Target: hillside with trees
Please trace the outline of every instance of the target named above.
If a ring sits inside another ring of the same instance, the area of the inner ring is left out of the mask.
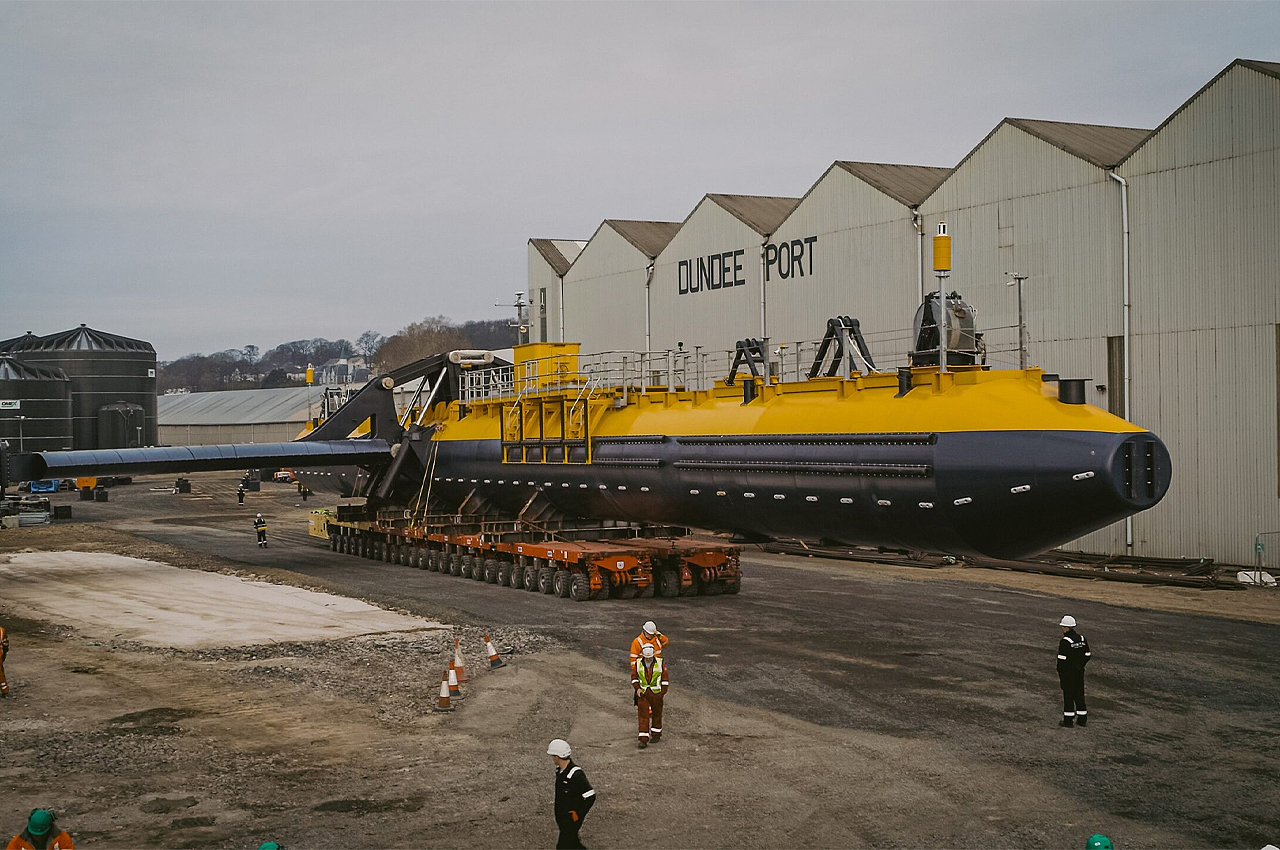
[[[506,320],[467,321],[457,325],[444,316],[434,316],[408,325],[389,337],[371,329],[360,334],[354,343],[346,339],[330,340],[323,338],[302,339],[280,344],[264,353],[254,344],[207,354],[193,354],[159,364],[157,389],[160,394],[175,391],[203,392],[225,390],[304,386],[303,374],[308,365],[319,367],[330,360],[361,357],[377,374],[430,355],[458,348],[503,349],[515,345],[515,331]]]

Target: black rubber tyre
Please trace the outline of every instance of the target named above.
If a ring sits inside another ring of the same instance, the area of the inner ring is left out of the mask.
[[[399,545],[387,540],[383,546],[383,560],[387,563],[396,563],[398,559],[397,549]]]
[[[554,575],[554,591],[557,596],[561,598],[569,598],[571,590],[572,573],[567,570],[558,570]]]
[[[524,589],[530,592],[540,592],[539,578],[541,570],[536,563],[531,563],[525,567],[524,574]]]
[[[681,575],[680,571],[667,569],[662,571],[657,575],[658,594],[664,598],[674,598],[678,596],[680,592]]]
[[[607,570],[602,569],[599,573],[601,584],[600,589],[591,594],[590,598],[594,600],[609,598],[612,585],[612,574]]]
[[[502,564],[495,560],[490,559],[485,561],[484,579],[486,583],[495,584],[500,583],[499,578],[505,578],[505,574],[502,571]]]
[[[512,563],[508,577],[508,584],[511,588],[518,589],[523,589],[524,585],[524,577],[525,567],[518,563]]]
[[[368,558],[372,543],[368,538],[361,537],[358,541],[356,550],[356,554],[360,557],[364,558]]]
[[[513,564],[504,561],[499,564],[496,579],[496,583],[502,586],[510,586],[511,578],[513,570]]]
[[[724,590],[724,583],[720,580],[708,581],[702,583],[702,594],[709,596],[720,595]]]
[[[474,558],[469,554],[460,555],[461,569],[460,573],[461,577],[469,579],[472,577],[472,573],[474,562]]]
[[[700,581],[695,573],[692,583],[687,587],[682,587],[679,596],[691,596],[699,594]]]
[[[336,551],[340,553],[346,553],[347,549],[347,538],[341,535],[337,536],[337,547]]]
[[[538,591],[545,594],[551,594],[554,590],[554,577],[557,571],[550,567],[543,567],[539,570],[538,577]]]
[[[413,568],[422,569],[424,565],[422,561],[423,550],[418,546],[411,546],[409,550],[409,566]]]
[[[336,552],[338,547],[338,536],[335,534],[331,534],[329,539],[330,543],[330,550]]]
[[[464,556],[458,553],[453,553],[449,556],[450,574],[456,577],[463,575],[463,570]]]
[[[405,566],[410,566],[414,551],[414,547],[408,543],[403,543],[400,545],[399,558],[399,564]]]
[[[486,581],[486,560],[479,555],[473,556],[472,579],[476,581]]]
[[[643,587],[639,588],[636,594],[637,598],[653,598],[655,594],[656,588],[655,582],[651,580],[648,584]]]
[[[730,581],[726,581],[724,587],[724,594],[739,594],[741,587],[741,577]]]
[[[580,573],[572,574],[570,584],[569,597],[578,602],[584,602],[591,598],[589,578],[584,574]]]

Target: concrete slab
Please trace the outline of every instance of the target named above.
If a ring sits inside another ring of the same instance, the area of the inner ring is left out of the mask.
[[[202,571],[184,569],[146,560],[102,553],[66,552],[31,552],[0,557],[0,603],[15,615],[65,624],[92,638],[128,640],[155,646],[194,649],[347,638],[363,635],[441,630],[447,626],[421,618],[394,613],[351,598]]]

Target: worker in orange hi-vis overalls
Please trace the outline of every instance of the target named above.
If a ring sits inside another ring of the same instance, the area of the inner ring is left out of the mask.
[[[657,656],[652,645],[645,645],[642,650],[641,656],[632,666],[632,684],[635,691],[634,701],[638,711],[638,747],[642,749],[653,743],[659,742],[662,732],[663,699],[670,685],[665,663],[662,658]]]
[[[3,667],[4,661],[9,649],[7,632],[3,626],[0,626],[0,697],[7,697],[9,693],[9,689]]]
[[[660,633],[653,621],[647,621],[642,628],[642,632],[632,641],[630,653],[630,661],[633,665],[640,657],[642,649],[646,644],[652,646],[657,657],[662,657],[664,649],[668,643],[668,637]]]

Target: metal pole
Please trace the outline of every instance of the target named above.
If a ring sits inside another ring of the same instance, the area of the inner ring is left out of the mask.
[[[1019,346],[1019,368],[1024,371],[1028,368],[1028,350],[1029,346],[1025,319],[1023,293],[1022,284],[1029,276],[1011,272],[1005,272],[1012,279],[1007,285],[1016,286],[1017,296]]]
[[[19,415],[16,418],[18,422],[19,430],[19,453],[24,451],[23,443],[24,439],[23,424],[26,416]]]

